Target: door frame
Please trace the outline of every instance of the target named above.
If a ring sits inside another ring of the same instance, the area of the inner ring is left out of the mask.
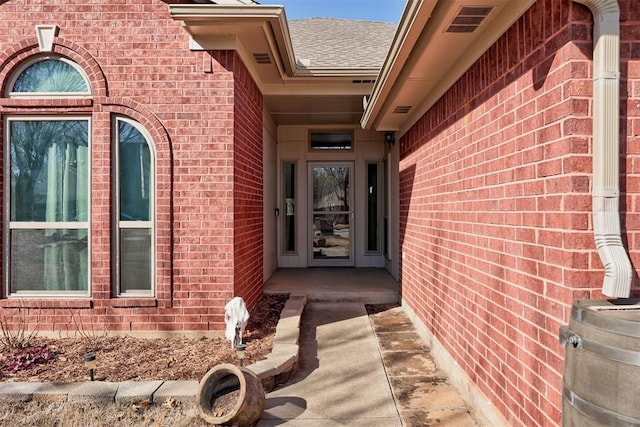
[[[355,267],[355,242],[356,240],[354,218],[355,220],[355,192],[356,186],[355,179],[356,177],[354,161],[309,161],[307,164],[307,191],[308,195],[307,224],[307,260],[308,266],[319,267],[317,266],[332,267]],[[348,259],[314,259],[314,234],[313,225],[316,212],[313,208],[314,167],[329,167],[331,166],[340,167],[347,167],[349,172],[349,182],[348,201],[349,211],[341,211],[341,213],[347,212],[349,220],[349,255]]]

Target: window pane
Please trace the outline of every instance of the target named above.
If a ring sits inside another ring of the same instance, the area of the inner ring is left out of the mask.
[[[28,93],[88,93],[89,89],[88,84],[80,73],[69,63],[56,59],[46,59],[35,63],[26,68],[17,78],[13,88],[13,92]]]
[[[144,221],[150,220],[150,151],[146,139],[139,130],[129,123],[119,120],[118,130],[119,152],[120,204],[120,220],[127,221],[137,220]]]
[[[114,149],[116,154],[117,178],[114,182],[118,204],[116,213],[117,239],[114,247],[118,255],[117,262],[114,262],[117,294],[123,296],[140,295],[151,296],[154,292],[154,272],[153,265],[155,245],[153,224],[154,162],[152,149],[143,129],[138,123],[126,118],[116,118],[115,125],[117,134]]]
[[[151,255],[151,250],[152,234],[150,229],[142,229],[122,228],[120,232],[121,258],[120,293],[140,291],[144,291],[148,292],[152,290]]]
[[[88,133],[88,120],[71,120],[67,121],[10,121],[11,194],[11,221],[37,221],[58,222],[80,221],[84,222],[88,220],[88,170],[89,166]]]
[[[350,259],[350,246],[351,242],[349,218],[349,214],[320,214],[314,216],[314,220],[312,225],[313,231],[313,260],[324,259]]]
[[[88,259],[87,230],[67,229],[13,229],[10,234],[11,258],[10,262],[11,292],[30,291],[86,291],[88,287]]]
[[[368,183],[367,200],[367,250],[373,252],[378,251],[378,164],[374,163],[367,164],[367,179]]]
[[[284,252],[293,252],[296,250],[295,245],[295,172],[296,167],[295,163],[285,163],[284,168],[285,194],[284,237]]]
[[[350,150],[352,147],[352,132],[314,132],[316,131],[310,133],[310,145],[312,149],[321,150]]]
[[[314,167],[313,170],[313,211],[349,211],[349,167]]]

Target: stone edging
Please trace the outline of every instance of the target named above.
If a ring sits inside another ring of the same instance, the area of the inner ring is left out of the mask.
[[[65,401],[81,403],[138,403],[146,400],[160,405],[169,398],[185,403],[195,404],[199,384],[198,380],[170,381],[154,381],[102,382],[53,383],[31,382],[0,382],[0,399],[6,402],[53,401]],[[274,389],[277,385],[284,384],[291,378],[297,366],[299,354],[300,320],[307,302],[307,296],[303,294],[291,294],[282,311],[277,326],[272,351],[263,359],[247,367],[255,373],[262,382],[267,391]]]

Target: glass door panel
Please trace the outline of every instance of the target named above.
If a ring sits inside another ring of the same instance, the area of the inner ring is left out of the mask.
[[[352,247],[353,249],[352,220],[352,163],[340,163],[324,164],[314,163],[310,165],[311,225],[311,248],[309,264],[314,265],[333,265],[338,266],[353,265]]]

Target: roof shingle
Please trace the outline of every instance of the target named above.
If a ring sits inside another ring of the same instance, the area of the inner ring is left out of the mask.
[[[299,66],[310,68],[381,68],[396,30],[397,24],[380,22],[336,19],[332,18],[313,18],[289,21],[289,28],[296,60]]]

